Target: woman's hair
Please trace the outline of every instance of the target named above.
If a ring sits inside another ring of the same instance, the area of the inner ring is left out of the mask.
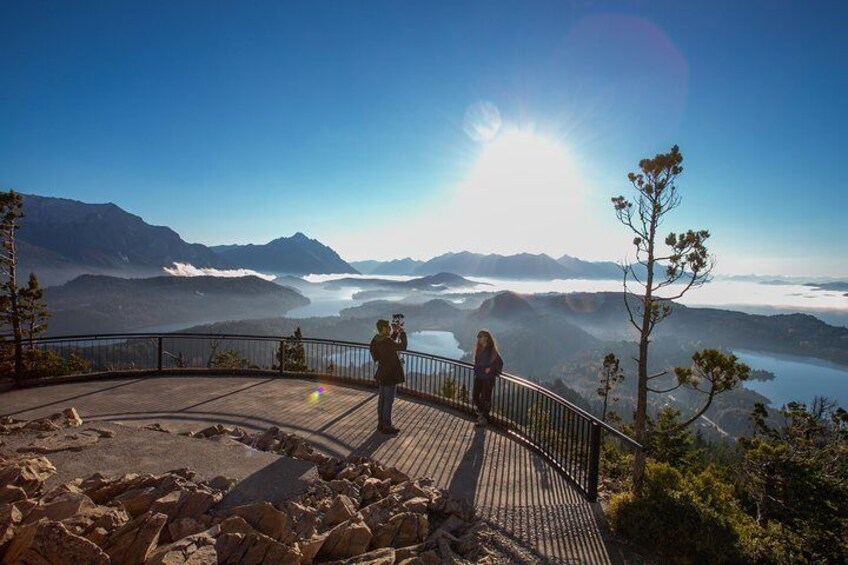
[[[489,360],[493,359],[499,354],[496,342],[491,332],[485,329],[481,329],[478,333],[478,335],[485,335],[487,339],[488,347],[484,348],[488,351]],[[480,359],[480,356],[484,349],[480,344],[478,342],[475,347],[474,359],[475,363]]]

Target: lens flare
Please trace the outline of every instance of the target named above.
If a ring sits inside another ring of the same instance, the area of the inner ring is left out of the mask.
[[[315,391],[311,392],[308,396],[308,401],[311,403],[315,403],[325,394],[326,390],[323,386],[319,386]]]

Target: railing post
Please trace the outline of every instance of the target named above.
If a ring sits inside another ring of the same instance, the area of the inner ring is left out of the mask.
[[[286,356],[285,339],[281,340],[279,345],[280,347],[279,363],[280,363],[279,367],[279,371],[281,375],[285,373],[285,363],[286,359],[285,358]]]
[[[163,370],[163,359],[164,355],[163,344],[163,337],[158,335],[157,340],[157,370],[160,374]]]
[[[588,473],[587,496],[589,502],[596,502],[598,491],[600,462],[601,440],[601,428],[596,422],[592,422],[590,430],[590,443],[588,467]]]

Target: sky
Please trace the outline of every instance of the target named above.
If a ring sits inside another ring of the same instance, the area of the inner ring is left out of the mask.
[[[679,188],[683,201],[664,227],[670,230],[709,229],[719,273],[847,277],[848,233],[844,219],[848,199],[842,167],[848,148],[847,3],[839,1],[732,1],[380,2],[235,2],[197,1],[52,2],[0,0],[0,188],[94,202],[113,202],[153,224],[170,226],[188,241],[209,244],[264,242],[300,231],[333,247],[346,259],[427,258],[448,251],[567,254],[593,260],[630,258],[632,237],[615,219],[609,197],[633,194],[625,178],[641,160],[679,145],[685,160]]]

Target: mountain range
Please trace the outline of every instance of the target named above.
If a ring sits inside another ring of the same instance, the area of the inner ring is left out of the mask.
[[[409,275],[414,274],[417,268],[424,264],[424,261],[407,258],[386,261],[368,260],[350,262],[350,265],[355,268],[361,273],[367,275]]]
[[[310,238],[298,231],[292,237],[282,237],[260,245],[253,244],[216,246],[211,248],[224,260],[239,267],[277,274],[305,275],[310,274],[360,274],[357,270],[341,258],[334,250],[318,241]]]
[[[25,217],[18,233],[21,273],[36,272],[44,285],[62,284],[82,274],[98,274],[127,277],[145,277],[162,275],[163,269],[177,262],[190,264],[198,268],[229,269],[245,268],[277,275],[350,274],[431,276],[443,273],[494,278],[547,280],[572,278],[599,279],[620,278],[620,268],[616,263],[585,261],[566,255],[556,259],[544,254],[489,255],[470,252],[447,253],[425,261],[408,258],[389,261],[361,261],[349,264],[328,246],[299,232],[290,237],[281,237],[264,244],[206,246],[185,241],[171,228],[153,225],[113,204],[90,204],[68,199],[24,194]]]
[[[426,261],[415,260],[410,258],[387,261],[360,261],[351,264],[365,274],[374,275],[405,275],[420,276],[448,272],[460,275],[510,279],[526,279],[543,280],[576,278],[585,279],[619,279],[621,275],[621,267],[614,262],[604,261],[599,262],[585,261],[566,254],[557,259],[545,254],[522,253],[513,255],[483,254],[464,251],[463,252],[443,254]]]
[[[62,285],[46,288],[45,300],[52,314],[48,324],[52,335],[149,330],[172,324],[187,324],[248,317],[280,317],[292,309],[309,304],[309,300],[296,290],[252,276],[230,278],[205,276],[195,277],[160,276],[140,279],[130,279],[99,275],[83,275]]]
[[[172,266],[175,262],[187,263],[200,268],[230,269],[243,268],[290,274],[357,272],[328,247],[299,233],[289,238],[280,238],[264,245],[236,245],[211,248],[201,244],[187,243],[171,228],[152,225],[112,203],[93,204],[67,199],[26,194],[24,198],[24,217],[17,235],[20,271],[25,277],[31,270],[38,275],[43,285],[58,285],[84,274],[100,274],[125,277],[149,277],[163,274],[163,268]]]
[[[229,263],[204,245],[187,243],[170,228],[150,225],[141,218],[125,211],[114,204],[89,204],[67,199],[24,194],[24,216],[18,236],[21,273],[36,272],[44,285],[59,284],[84,273],[142,276],[162,275],[162,268],[177,262],[190,263],[199,267],[229,268]]]

